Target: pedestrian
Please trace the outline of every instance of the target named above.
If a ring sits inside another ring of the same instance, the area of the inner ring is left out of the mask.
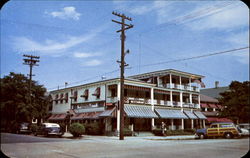
[[[166,129],[166,125],[163,121],[161,126],[162,130],[162,135],[165,136]]]

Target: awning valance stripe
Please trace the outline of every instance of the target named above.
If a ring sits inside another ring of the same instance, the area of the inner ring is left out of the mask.
[[[98,119],[100,114],[103,112],[87,112],[85,113],[79,113],[74,116],[71,117],[71,120],[77,120],[92,119]]]
[[[111,108],[113,109],[106,110],[99,115],[99,117],[112,117],[113,111],[114,113],[115,108]]]
[[[172,119],[188,119],[188,117],[180,110],[164,109],[156,108],[155,110],[159,115],[161,118]]]
[[[47,119],[50,120],[64,120],[66,118],[66,114],[53,114]]]
[[[184,110],[184,113],[191,119],[198,119],[198,118],[194,113],[190,111]]]
[[[206,117],[202,112],[198,111],[194,111],[194,114],[200,119],[208,119]]]
[[[127,117],[136,118],[158,118],[158,117],[155,113],[150,106],[145,106],[141,105],[135,106],[137,105],[124,105],[124,110],[127,116]]]

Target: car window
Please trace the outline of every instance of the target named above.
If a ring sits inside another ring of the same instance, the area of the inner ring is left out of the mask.
[[[223,128],[228,127],[234,127],[233,124],[220,124],[219,126]]]
[[[213,125],[212,124],[210,128],[217,128],[217,124]]]

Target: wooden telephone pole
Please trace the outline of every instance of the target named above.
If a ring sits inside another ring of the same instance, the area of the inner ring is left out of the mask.
[[[127,66],[127,65],[124,60],[125,54],[124,49],[125,51],[125,38],[126,38],[125,34],[125,30],[127,30],[133,27],[133,25],[131,24],[126,24],[125,21],[126,20],[132,21],[132,19],[128,17],[123,14],[115,13],[117,12],[112,12],[112,14],[121,18],[121,22],[114,20],[111,21],[117,23],[121,25],[121,29],[115,32],[117,32],[117,33],[121,32],[121,61],[118,62],[122,65],[120,65],[120,88],[120,101],[119,105],[120,113],[120,131],[119,138],[120,140],[124,140],[124,132],[123,134],[124,126],[124,67]]]
[[[29,81],[29,101],[31,105],[31,94],[32,96],[31,91],[32,76],[35,76],[33,75],[32,74],[32,70],[33,66],[38,66],[37,62],[39,62],[39,60],[37,60],[41,57],[37,56],[27,55],[23,55],[23,57],[27,57],[23,59],[24,61],[23,65],[24,63],[24,65],[28,65],[30,66]]]

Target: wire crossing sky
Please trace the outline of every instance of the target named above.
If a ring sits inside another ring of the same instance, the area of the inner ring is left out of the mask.
[[[107,79],[119,77],[119,65],[116,61],[120,59],[120,36],[116,33],[117,27],[112,21],[112,11],[123,13],[132,18],[134,27],[126,33],[126,49],[131,50],[125,60],[129,65],[125,70],[125,76],[165,69],[175,69],[205,76],[204,81],[207,88],[214,87],[214,82],[219,81],[221,86],[227,86],[234,80],[242,81],[249,80],[249,8],[242,2],[237,0],[229,1],[161,1],[154,0],[140,1],[115,1],[11,1],[5,4],[1,10],[1,78],[11,72],[28,74],[30,70],[22,64],[22,55],[27,54],[40,56],[39,67],[35,67],[33,71],[35,75],[33,78],[50,90],[64,87],[66,81],[68,86],[87,83],[100,80],[104,77]]]

